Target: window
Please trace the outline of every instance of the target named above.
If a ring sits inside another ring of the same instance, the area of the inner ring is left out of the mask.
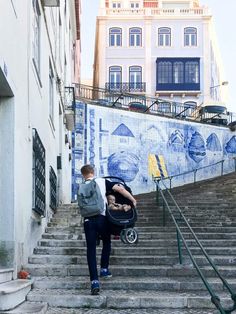
[[[131,8],[134,9],[138,9],[139,7],[139,2],[131,2],[130,5]]]
[[[109,46],[121,46],[122,44],[122,29],[120,28],[110,28],[109,33]]]
[[[158,112],[167,113],[171,113],[171,103],[166,101],[166,103],[164,100],[162,103],[161,101],[158,105],[157,110]]]
[[[49,178],[50,184],[50,206],[54,211],[57,207],[57,177],[53,168],[50,166]]]
[[[111,66],[109,69],[109,80],[110,88],[113,89],[119,89],[121,88],[122,76],[122,70],[120,66]]]
[[[129,31],[129,45],[135,47],[141,46],[142,44],[142,32],[141,28],[130,28]]]
[[[185,82],[184,81],[184,66],[183,62],[174,62],[173,65],[173,82],[177,84]]]
[[[193,101],[188,101],[184,103],[184,107],[187,108],[184,114],[186,114],[186,116],[192,116],[197,106],[197,103]]]
[[[45,216],[46,199],[45,195],[46,191],[45,176],[45,159],[46,155],[45,153],[45,149],[43,145],[36,129],[33,129],[33,136],[32,167],[32,178],[33,182],[32,191],[32,206],[33,210],[37,212],[39,214]]]
[[[197,29],[192,27],[189,27],[184,29],[184,46],[197,46]]]
[[[171,29],[166,27],[162,27],[164,28],[159,28],[158,31],[158,46],[171,46]]]
[[[117,8],[121,8],[121,3],[119,2],[112,2],[112,8],[116,9]]]
[[[54,122],[54,77],[52,68],[51,63],[50,61],[49,64],[49,115],[51,119],[52,122]]]
[[[172,63],[167,61],[162,61],[164,62],[160,62],[158,66],[158,83],[161,84],[168,83],[172,83]]]
[[[198,62],[186,62],[185,67],[185,82],[188,83],[199,83],[199,66]]]
[[[129,82],[130,90],[140,90],[142,86],[142,68],[139,66],[131,66],[129,69]]]
[[[38,0],[33,0],[33,8],[34,12],[33,23],[33,41],[32,46],[33,44],[32,51],[34,64],[39,74],[40,70],[40,27],[41,29],[40,20],[40,11],[39,7]]]
[[[62,66],[61,62],[62,60],[62,25],[60,13],[59,11],[59,26],[58,41],[58,51],[59,49],[58,53],[60,66]]]
[[[157,90],[200,90],[200,58],[159,58],[156,60],[157,66]]]

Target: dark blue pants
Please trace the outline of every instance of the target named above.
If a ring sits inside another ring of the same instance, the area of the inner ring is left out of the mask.
[[[98,234],[102,240],[103,244],[102,252],[101,257],[101,268],[108,268],[111,249],[111,238],[109,230],[107,218],[102,215],[92,217],[84,219],[84,228],[86,240],[87,248],[87,259],[89,270],[90,280],[98,280],[97,264],[96,257],[96,243]]]

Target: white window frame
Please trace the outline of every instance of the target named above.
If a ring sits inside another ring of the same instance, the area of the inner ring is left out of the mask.
[[[187,47],[196,47],[197,45],[197,28],[193,27],[185,27],[184,30],[184,46]]]
[[[120,9],[121,7],[121,2],[112,2],[112,8],[115,9]]]
[[[171,47],[171,28],[167,27],[161,27],[159,28],[158,29],[158,46],[161,47]]]
[[[54,77],[53,70],[50,60],[49,62],[49,116],[52,122],[53,124],[54,122]]]
[[[114,65],[109,67],[109,84],[114,84],[113,88],[111,89],[119,89],[121,88],[122,80],[122,67],[120,66],[116,66]],[[117,68],[117,71],[113,70]],[[117,87],[116,85],[117,83]]]
[[[130,2],[130,8],[133,9],[139,9],[140,7],[140,3],[135,1],[134,2]]]
[[[38,0],[33,0],[33,9],[34,13],[33,20],[33,34],[32,51],[32,55],[35,67],[39,75],[40,71],[40,64],[41,60],[40,51],[40,45],[41,35],[40,37],[41,29],[41,14],[39,5]]]
[[[142,47],[142,29],[139,27],[133,27],[129,29],[129,46],[132,47]],[[133,41],[133,46],[131,43],[132,39]],[[139,39],[139,43],[138,45],[138,41]],[[135,32],[136,31],[138,32]]]
[[[109,47],[121,47],[122,45],[122,29],[119,27],[111,27],[113,28],[109,28]],[[111,32],[115,30],[117,30],[117,32],[116,32],[112,33],[114,32]],[[112,41],[114,41],[114,44],[112,44]],[[120,44],[118,44],[119,42],[120,40]]]
[[[130,66],[129,69],[129,84],[131,89],[141,89],[142,81],[142,67],[140,66],[134,65],[136,66]],[[132,83],[133,85],[133,86],[131,85]]]

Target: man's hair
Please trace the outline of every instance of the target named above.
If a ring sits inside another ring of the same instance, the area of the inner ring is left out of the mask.
[[[86,165],[84,165],[81,169],[81,170],[82,175],[86,175],[85,176],[89,174],[94,174],[94,167],[88,164]]]

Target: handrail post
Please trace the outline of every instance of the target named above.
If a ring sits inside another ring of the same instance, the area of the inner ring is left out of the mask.
[[[165,204],[163,201],[163,225],[165,228],[166,224],[166,215]]]
[[[194,183],[196,183],[196,179],[197,169],[194,169]]]
[[[234,161],[235,169],[235,173],[236,171],[236,157],[233,157]]]
[[[156,202],[158,206],[159,204],[159,183],[160,179],[156,178],[155,177],[156,189]]]
[[[172,177],[169,177],[170,185],[169,186],[171,187],[169,187],[171,191],[172,186],[171,181],[172,183]]]
[[[221,162],[221,177],[223,175],[224,161],[223,159]]]
[[[181,243],[181,239],[179,233],[178,229],[177,231],[176,229],[177,233],[177,238],[178,252],[179,258],[179,262],[182,266],[182,252]]]
[[[159,193],[158,182],[156,182],[156,200],[157,206],[159,203]]]

